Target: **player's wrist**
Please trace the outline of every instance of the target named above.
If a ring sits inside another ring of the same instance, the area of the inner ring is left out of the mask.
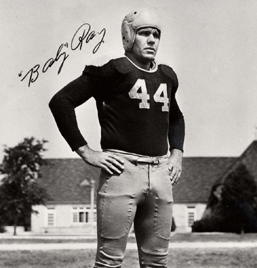
[[[171,155],[177,155],[181,157],[183,157],[183,151],[179,149],[172,149],[170,152]]]
[[[92,150],[88,145],[87,143],[86,145],[84,145],[80,147],[75,151],[83,160],[87,160]]]

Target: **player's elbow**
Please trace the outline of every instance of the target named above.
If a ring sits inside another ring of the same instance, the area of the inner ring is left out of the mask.
[[[50,100],[48,105],[51,111],[54,112],[58,106],[58,105],[60,102],[60,100],[58,94],[56,94],[50,99],[52,100]]]

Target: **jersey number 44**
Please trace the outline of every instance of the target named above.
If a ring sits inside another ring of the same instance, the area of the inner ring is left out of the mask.
[[[144,79],[138,79],[132,88],[129,92],[129,97],[132,99],[140,99],[141,101],[139,104],[139,108],[142,109],[150,109],[150,104],[149,102],[150,96],[147,91],[146,83]],[[167,90],[167,84],[163,83],[161,83],[154,95],[153,97],[154,101],[159,103],[163,103],[162,110],[164,112],[169,112],[169,100]]]

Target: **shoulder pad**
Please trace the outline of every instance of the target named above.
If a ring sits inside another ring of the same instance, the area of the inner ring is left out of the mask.
[[[111,76],[114,72],[116,70],[114,70],[112,65],[112,61],[109,61],[109,62],[103,65],[104,66],[99,66],[89,65],[85,66],[85,68],[83,72],[84,75],[90,75],[94,76],[107,77]]]
[[[96,66],[92,65],[86,66],[83,72],[83,74],[87,74],[95,76],[108,77],[109,77],[116,73],[117,70],[120,73],[126,73],[130,72],[128,63],[125,57],[121,58],[111,60],[107,63],[102,66]]]
[[[121,57],[123,58],[120,58],[113,60],[113,65],[116,70],[120,73],[121,73],[125,74],[130,72],[131,70],[131,66],[128,61],[126,57]]]
[[[161,65],[158,67],[160,67],[164,74],[165,75],[171,79],[173,83],[173,87],[176,93],[179,84],[176,73],[174,72],[172,68],[166,65]]]
[[[172,68],[166,65],[161,64],[160,66],[162,71],[163,71],[164,74],[172,79],[176,79],[176,75]]]

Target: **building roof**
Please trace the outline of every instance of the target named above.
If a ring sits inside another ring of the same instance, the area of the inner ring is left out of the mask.
[[[72,158],[66,159],[62,159],[46,159],[49,165],[41,167],[42,178],[41,183],[47,190],[52,199],[47,203],[62,204],[66,204],[70,203],[75,204],[90,204],[90,180],[99,178],[100,169],[89,165],[79,158]],[[212,186],[217,179],[220,178],[236,159],[237,158],[217,157],[185,157],[183,160],[183,169],[181,178],[179,184],[174,187],[174,203],[207,203]]]
[[[40,184],[47,189],[47,191],[51,198],[51,201],[47,203],[61,204],[65,204],[69,203],[76,204],[90,204],[90,193],[91,189],[90,184],[90,180],[98,177],[100,173],[100,169],[89,165],[85,163],[82,159],[78,158],[69,158],[67,159],[46,159],[49,165],[42,166],[41,169],[42,177],[40,180]]]
[[[238,158],[230,157],[184,157],[183,162],[183,168],[181,177],[179,182],[174,188],[173,194],[174,196],[174,203],[207,203],[213,184],[218,180],[235,161]]]

